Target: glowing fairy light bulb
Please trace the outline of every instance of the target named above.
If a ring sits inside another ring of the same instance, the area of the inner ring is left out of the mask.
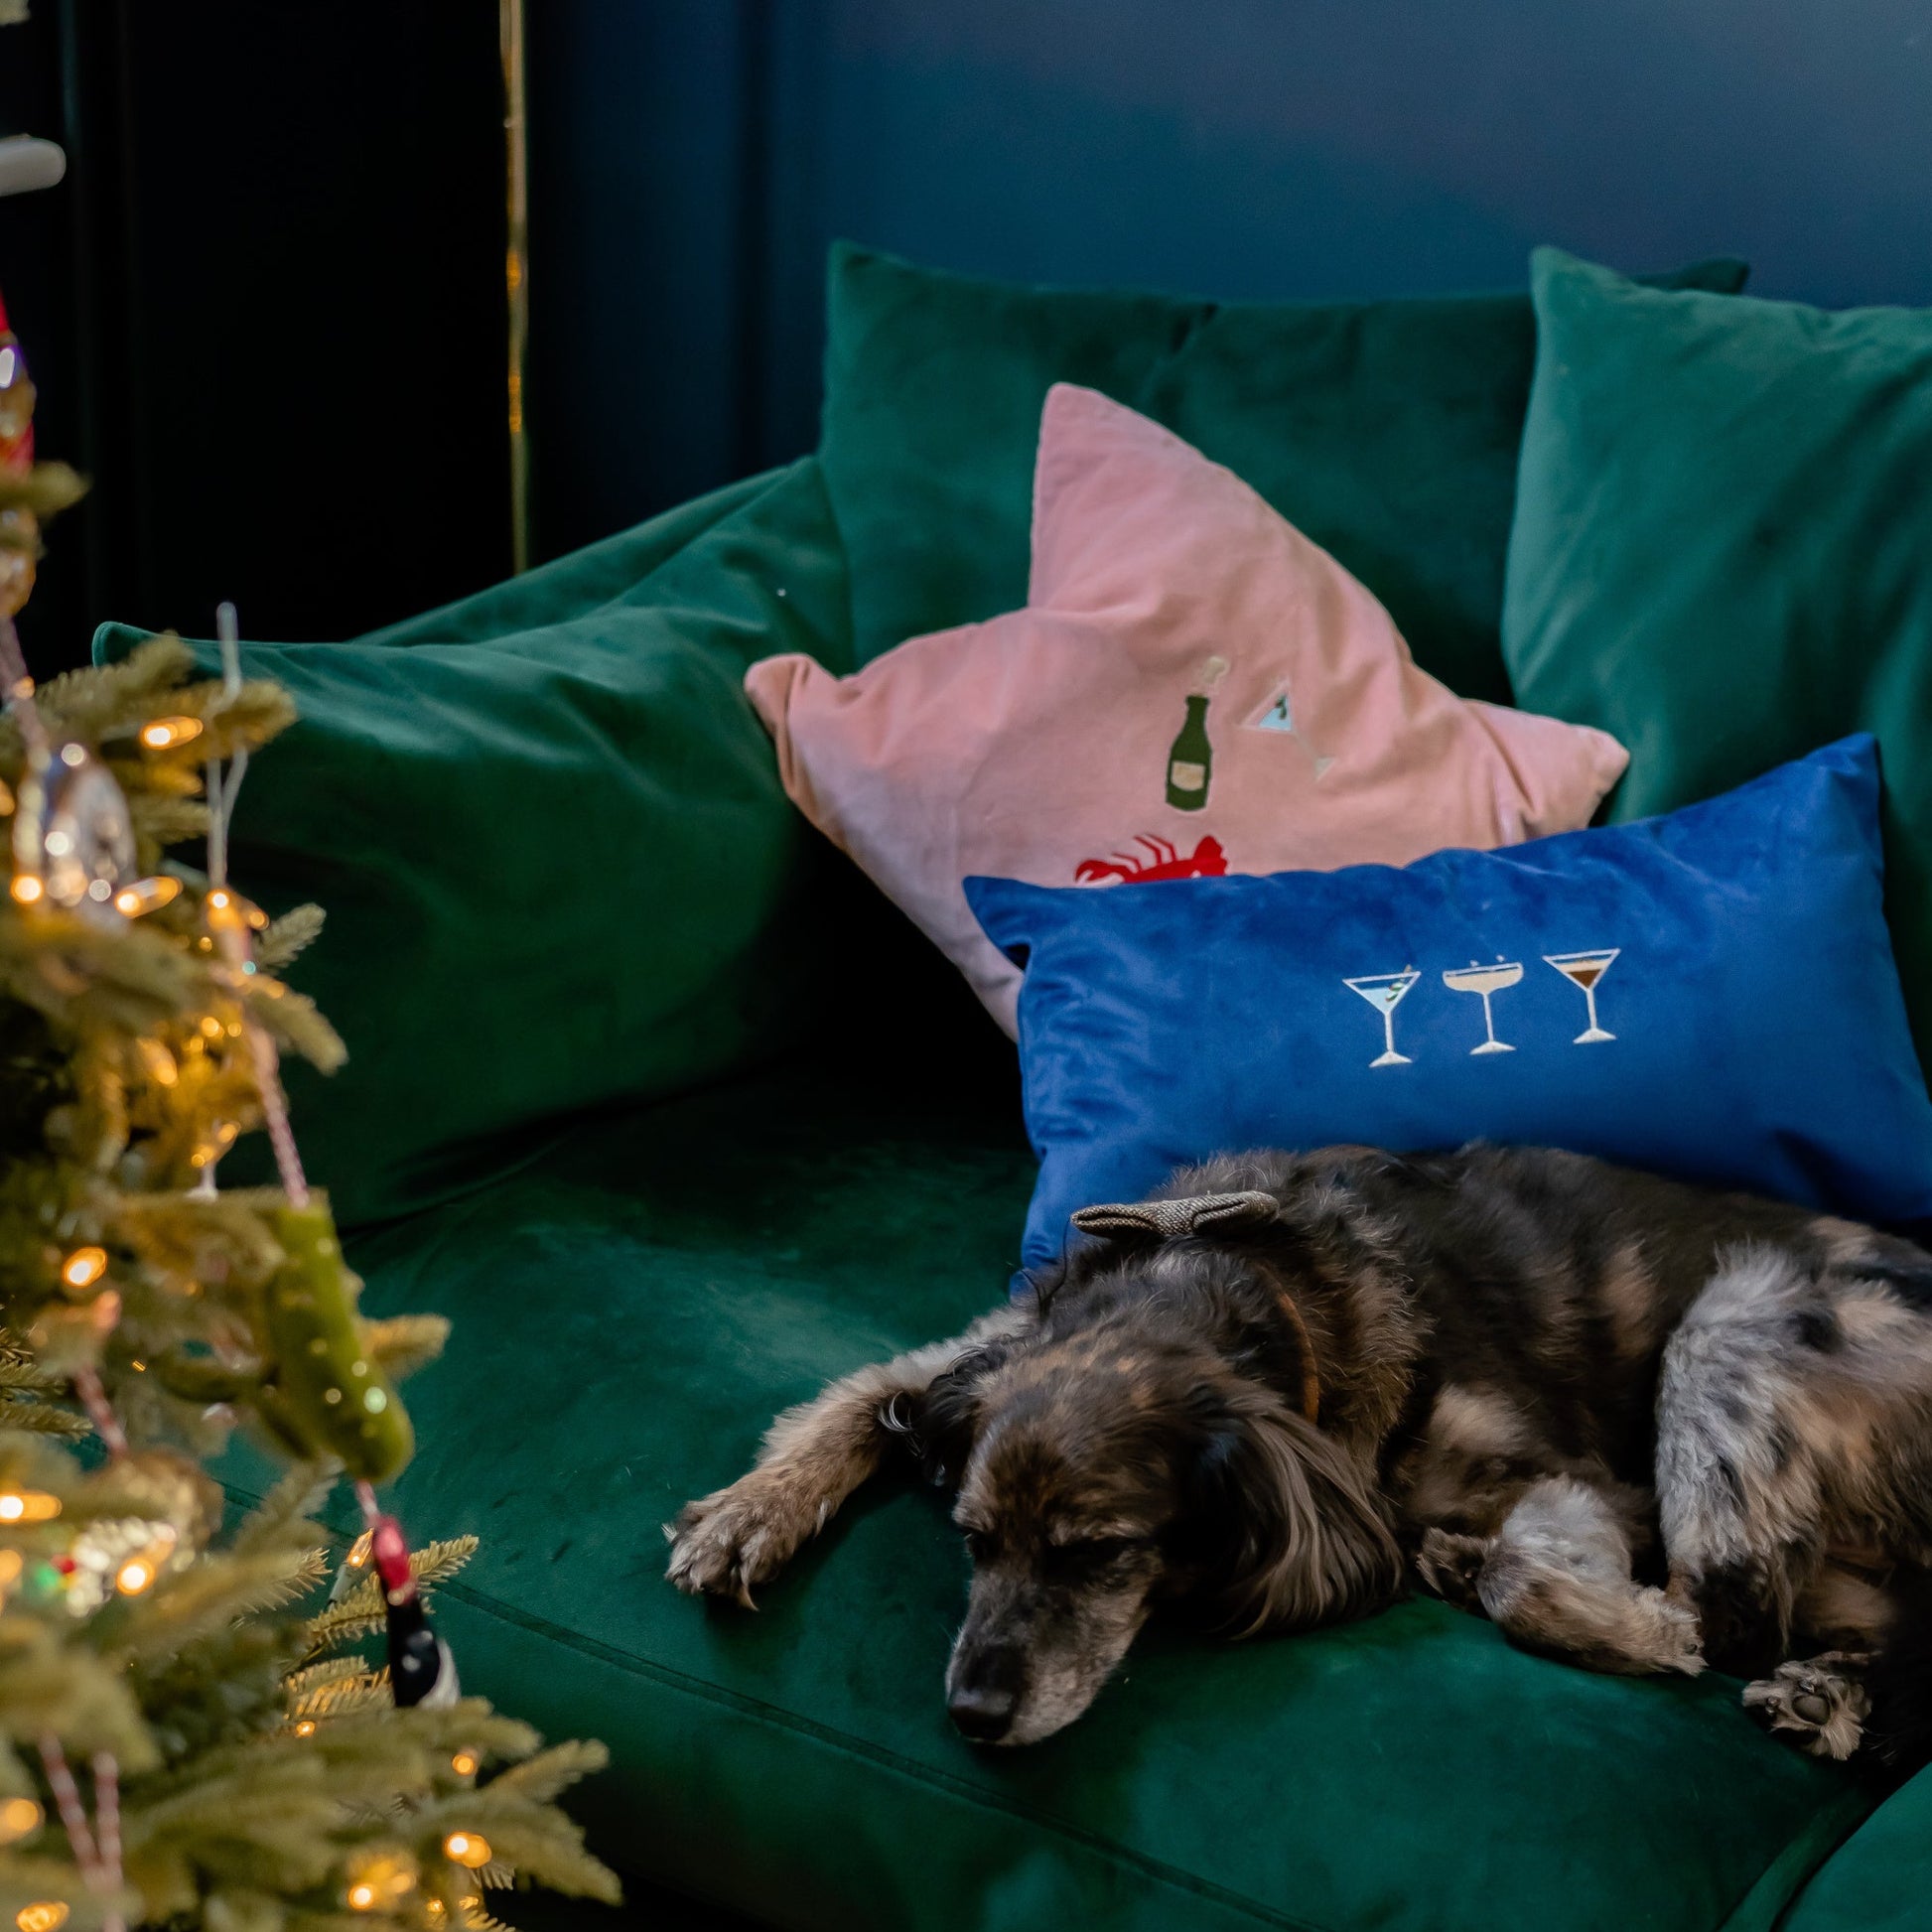
[[[146,1072],[155,1083],[163,1087],[173,1087],[179,1079],[179,1065],[174,1055],[162,1041],[146,1036],[138,1036],[136,1042],[136,1047]]]
[[[62,1506],[60,1499],[50,1493],[31,1490],[0,1490],[0,1523],[15,1524],[34,1524],[52,1520],[61,1514]]]
[[[69,1916],[69,1908],[65,1902],[57,1900],[35,1901],[22,1906],[15,1915],[15,1924],[19,1932],[58,1932]]]
[[[60,1274],[64,1286],[69,1290],[78,1291],[91,1287],[106,1270],[108,1258],[104,1249],[96,1245],[85,1245],[69,1253],[61,1266]]]
[[[479,1768],[480,1760],[476,1753],[466,1749],[453,1753],[452,1768],[459,1776],[466,1777],[473,1776]]]
[[[293,1725],[294,1735],[304,1738],[314,1735],[317,1728],[315,1721],[306,1719],[298,1722]]]
[[[486,1839],[477,1833],[457,1831],[446,1837],[443,1848],[446,1856],[455,1863],[468,1868],[475,1869],[488,1863],[493,1854]]]
[[[139,731],[140,743],[149,750],[160,751],[189,743],[202,735],[205,726],[201,720],[186,716],[171,716],[152,721]]]
[[[417,1871],[414,1861],[405,1854],[383,1854],[364,1860],[351,1867],[345,1897],[352,1910],[367,1911],[393,1905],[416,1887]]]
[[[24,904],[36,903],[43,897],[45,889],[41,880],[30,874],[18,874],[13,880],[11,888],[12,896],[17,902]]]
[[[138,917],[168,904],[180,896],[182,889],[181,881],[170,876],[156,875],[133,883],[120,889],[114,896],[113,904],[126,917]]]
[[[31,1798],[17,1796],[0,1803],[0,1845],[16,1843],[38,1832],[44,1821],[43,1807]]]
[[[116,1574],[114,1587],[123,1594],[134,1595],[144,1590],[154,1582],[155,1572],[153,1564],[143,1557],[134,1557],[125,1562]]]

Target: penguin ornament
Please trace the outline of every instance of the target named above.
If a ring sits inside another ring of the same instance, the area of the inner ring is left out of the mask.
[[[395,1517],[383,1514],[372,1527],[371,1556],[383,1588],[387,1637],[387,1661],[394,1704],[400,1708],[419,1706],[440,1710],[457,1704],[461,1694],[457,1668],[448,1644],[433,1629],[411,1570],[407,1543]]]

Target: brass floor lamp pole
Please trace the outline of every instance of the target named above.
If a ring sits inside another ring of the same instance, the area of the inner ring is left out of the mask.
[[[499,0],[499,44],[503,75],[506,149],[506,242],[505,275],[508,320],[507,410],[512,566],[517,575],[528,569],[530,560],[529,464],[524,409],[524,380],[527,341],[527,154],[525,104],[523,0]]]

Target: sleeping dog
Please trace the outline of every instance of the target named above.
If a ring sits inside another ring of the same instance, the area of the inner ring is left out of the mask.
[[[899,1448],[948,1489],[974,1565],[969,1606],[945,1676],[950,1713],[969,1739],[1011,1745],[1044,1738],[1086,1710],[1154,1607],[1171,1603],[1232,1637],[1307,1628],[1382,1608],[1413,1583],[1490,1616],[1516,1643],[1601,1671],[1697,1674],[1709,1665],[1751,1678],[1743,1702],[1814,1754],[1915,1763],[1932,1747],[1932,1258],[1905,1240],[1787,1205],[1687,1187],[1561,1152],[1477,1147],[1408,1158],[1360,1148],[1223,1157],[1178,1174],[1154,1198],[1076,1215],[1084,1239],[1022,1300],[949,1339],[850,1375],[774,1422],[756,1467],[667,1525],[673,1584],[745,1601]]]

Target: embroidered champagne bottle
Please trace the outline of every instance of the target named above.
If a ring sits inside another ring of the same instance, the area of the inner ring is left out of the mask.
[[[1209,696],[1196,692],[1186,697],[1186,717],[1170,751],[1167,773],[1167,803],[1176,809],[1186,811],[1199,810],[1206,804],[1211,777],[1212,750],[1205,724]]]

